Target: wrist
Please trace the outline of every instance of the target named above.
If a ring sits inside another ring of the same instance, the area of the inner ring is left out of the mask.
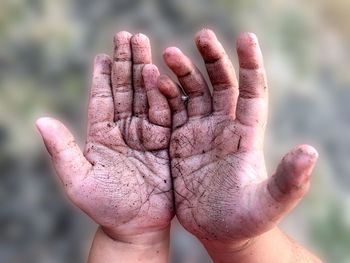
[[[258,241],[259,237],[252,238],[236,241],[230,241],[208,240],[200,240],[203,245],[214,262],[237,262],[233,260],[241,255],[246,253],[244,252],[249,250],[252,245]]]
[[[223,241],[213,241],[201,240],[201,242],[204,246],[208,252],[215,253],[223,253],[225,254],[230,253],[234,253],[242,251],[249,248],[255,241],[255,238],[250,238],[252,239],[248,239],[237,241],[232,242],[228,241],[227,242]]]
[[[169,225],[161,229],[156,229],[143,232],[131,233],[116,233],[108,230],[100,226],[98,232],[99,230],[110,239],[115,242],[138,246],[153,246],[158,244],[162,244],[170,238],[170,223]]]
[[[262,263],[272,263],[309,262],[321,262],[319,259],[285,235],[282,231],[276,227],[260,235],[249,239],[236,242],[201,241],[203,244],[214,262],[228,262],[232,263],[237,262],[253,263],[257,262]]]
[[[113,235],[112,237],[103,230],[100,226],[97,231],[91,248],[88,262],[91,263],[118,262],[167,262],[169,250],[170,230],[170,225],[164,229],[129,235]]]
[[[281,242],[279,230],[276,227],[269,231],[253,238],[237,241],[210,241],[202,242],[214,262],[233,263],[238,262],[253,263],[257,262],[262,263],[278,263],[284,263],[291,262],[288,260],[290,253],[289,246],[285,246],[285,243]],[[284,256],[281,258],[281,253]]]

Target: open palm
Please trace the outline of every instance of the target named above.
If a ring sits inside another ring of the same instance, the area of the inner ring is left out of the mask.
[[[107,55],[100,54],[96,57],[88,113],[88,131],[84,155],[79,149],[69,131],[58,121],[48,118],[39,119],[37,125],[52,156],[55,167],[64,184],[69,198],[99,224],[112,236],[137,234],[162,229],[168,226],[174,214],[172,184],[170,175],[168,149],[170,137],[170,126],[171,122],[170,111],[166,98],[156,89],[156,81],[159,74],[157,68],[151,64],[151,52],[148,38],[140,33],[134,36],[126,32],[120,32],[114,37],[115,46],[113,62]]]
[[[307,191],[309,175],[316,160],[316,152],[309,146],[299,146],[286,155],[273,177],[267,177],[263,153],[263,144],[267,113],[267,88],[261,52],[256,37],[251,34],[244,34],[236,41],[240,68],[238,86],[232,64],[213,32],[209,30],[202,30],[195,36],[196,44],[206,64],[207,71],[213,87],[212,96],[202,74],[179,49],[173,47],[167,48],[163,54],[165,62],[177,76],[189,100],[186,106],[183,101],[182,91],[165,74],[159,77],[158,88],[168,98],[173,114],[173,129],[170,146],[171,167],[175,194],[176,214],[181,224],[189,231],[205,242],[210,241],[242,241],[256,236],[274,227],[284,214],[288,212]]]

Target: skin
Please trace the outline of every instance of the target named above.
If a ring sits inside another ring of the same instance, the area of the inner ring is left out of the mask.
[[[89,262],[107,262],[116,256],[120,262],[135,262],[141,259],[145,262],[162,262],[167,261],[169,242],[169,234],[170,222],[174,215],[174,204],[168,150],[171,128],[170,108],[166,99],[155,87],[159,73],[156,67],[151,64],[151,51],[149,39],[145,35],[139,34],[133,36],[127,32],[119,32],[114,38],[114,55],[112,60],[105,54],[97,55],[94,64],[92,83],[88,112],[87,138],[84,153],[82,153],[68,129],[59,121],[49,118],[41,118],[36,123],[58,174],[70,200],[91,217],[95,222],[101,226],[97,232],[90,256]],[[128,252],[126,248],[130,248],[133,253]]]
[[[267,114],[267,88],[262,58],[256,37],[251,34],[244,34],[237,41],[240,69],[238,85],[232,65],[213,32],[209,30],[202,30],[194,38],[206,65],[213,89],[212,94],[199,71],[178,48],[168,48],[164,53],[164,60],[177,76],[185,93],[189,99],[186,105],[182,99],[182,90],[166,75],[159,76],[157,68],[151,64],[151,52],[148,38],[140,34],[133,36],[127,32],[119,32],[114,39],[115,46],[113,60],[102,53],[95,58],[88,114],[88,130],[84,154],[80,150],[72,135],[62,123],[50,118],[41,118],[36,123],[69,198],[99,225],[90,253],[89,262],[167,262],[169,246],[169,230],[175,207],[177,216],[182,225],[202,242],[215,262],[320,262],[314,256],[283,234],[276,226],[279,220],[292,209],[308,190],[311,172],[317,158],[317,153],[311,146],[303,145],[295,148],[283,158],[277,170],[271,177],[267,177],[263,153],[263,140]]]
[[[215,262],[319,262],[316,258],[304,249],[297,245],[276,228],[280,219],[295,206],[308,190],[311,173],[318,156],[316,151],[311,146],[303,145],[294,148],[283,158],[276,171],[271,177],[267,176],[263,152],[263,145],[267,116],[267,86],[262,56],[256,36],[252,34],[242,34],[237,41],[237,50],[239,62],[239,81],[237,81],[232,64],[223,48],[212,31],[205,29],[196,34],[195,41],[204,61],[213,89],[212,95],[202,75],[189,59],[177,47],[168,47],[163,54],[164,60],[177,77],[181,85],[181,90],[167,75],[161,75],[158,79],[158,89],[168,98],[173,116],[172,132],[170,146],[171,168],[174,186],[176,214],[181,224],[201,241]],[[184,92],[189,97],[186,105],[181,98]],[[281,259],[281,251],[284,251],[285,258]]]

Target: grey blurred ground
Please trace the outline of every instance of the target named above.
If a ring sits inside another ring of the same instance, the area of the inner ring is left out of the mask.
[[[3,0],[0,4],[0,262],[53,263],[83,262],[86,258],[92,236],[96,227],[84,214],[71,205],[60,189],[60,185],[53,172],[34,124],[36,118],[43,115],[55,116],[64,120],[83,144],[85,133],[85,113],[93,56],[99,52],[112,53],[112,35],[121,30],[147,33],[153,46],[154,61],[162,72],[169,73],[161,59],[161,51],[169,45],[179,46],[203,69],[199,56],[192,39],[195,32],[204,26],[215,29],[231,57],[235,59],[235,38],[244,31],[254,31],[259,37],[265,57],[270,90],[270,115],[265,148],[269,172],[273,171],[282,155],[296,144],[307,143],[315,145],[320,153],[320,160],[313,177],[311,191],[303,201],[280,225],[292,237],[322,257],[328,262],[350,262],[349,248],[350,242],[350,161],[350,77],[349,73],[350,55],[348,48],[350,40],[350,2],[345,0],[328,1],[324,0],[292,1],[273,0],[261,1],[246,0],[188,1],[167,1],[65,0]],[[173,228],[171,257],[174,262],[211,262],[200,244],[175,223]]]

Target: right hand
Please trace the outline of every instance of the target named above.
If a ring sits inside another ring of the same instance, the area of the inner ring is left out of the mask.
[[[170,135],[170,126],[171,122],[170,111],[166,98],[156,88],[156,81],[159,74],[157,68],[151,64],[151,52],[149,40],[145,35],[139,34],[133,36],[127,32],[119,32],[114,39],[114,55],[113,62],[107,55],[101,54],[96,57],[94,67],[93,78],[88,111],[88,132],[84,155],[80,150],[71,134],[63,124],[56,120],[49,118],[40,118],[36,124],[42,136],[49,153],[52,157],[53,163],[69,197],[74,203],[91,217],[113,239],[127,238],[131,236],[152,232],[169,231],[170,222],[174,215],[172,184],[170,174],[168,150]]]

